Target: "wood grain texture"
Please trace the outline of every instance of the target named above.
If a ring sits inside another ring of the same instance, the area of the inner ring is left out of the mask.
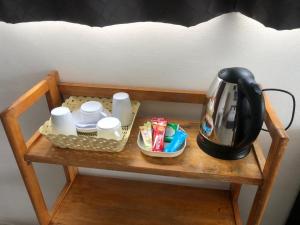
[[[241,219],[239,207],[238,202],[238,200],[240,193],[242,185],[241,184],[231,183],[230,185],[231,197],[233,209],[236,223],[236,225],[242,225],[242,221]]]
[[[32,164],[25,161],[24,159],[24,155],[30,145],[35,141],[38,136],[36,133],[32,136],[26,144],[18,120],[21,114],[31,107],[37,101],[49,91],[49,87],[46,79],[44,79],[30,89],[26,92],[19,98],[9,107],[5,111],[1,113],[1,119],[15,158],[28,193],[32,203],[37,216],[38,220],[41,225],[45,225],[49,223],[50,217],[36,174]]]
[[[270,99],[265,93],[264,95],[266,112],[265,121],[265,123],[269,131],[271,137],[274,138],[279,138],[277,137],[284,138],[288,138],[287,134],[281,121],[278,117],[276,113],[271,104]]]
[[[137,145],[138,126],[144,123],[147,120],[144,118],[138,118],[133,127],[131,135],[125,148],[122,152],[116,153],[109,153],[86,151],[63,149],[56,148],[44,137],[40,137],[31,147],[29,151],[24,158],[29,161],[49,163],[75,166],[127,171],[180,177],[201,178],[239,183],[258,184],[262,183],[262,173],[252,150],[246,158],[240,160],[230,161],[213,158],[200,150],[196,142],[196,137],[198,133],[199,125],[199,121],[177,120],[172,121],[179,123],[188,134],[187,146],[185,151],[181,156],[174,158],[153,158],[143,155],[140,151]]]
[[[61,206],[64,199],[68,193],[72,186],[74,181],[75,181],[75,176],[74,179],[70,181],[65,183],[65,184],[55,201],[52,208],[51,209],[49,213],[49,214],[51,218],[52,219],[58,211]]]
[[[121,225],[188,225],[192,224],[203,225],[235,225],[233,210],[231,203],[230,192],[225,190],[214,190],[154,183],[95,177],[78,175],[75,180],[72,187],[63,201],[59,210],[53,218],[51,225]]]
[[[27,146],[26,153],[28,150],[31,146],[31,145],[37,141],[37,139],[39,139],[41,134],[40,133],[38,130],[26,141],[26,148]]]
[[[49,91],[46,93],[46,97],[48,105],[49,110],[50,112],[53,108],[61,106],[63,101],[61,93],[60,93],[58,88],[59,80],[59,75],[57,71],[51,71],[46,78],[49,87]],[[75,167],[68,166],[64,166],[64,171],[66,178],[67,182],[72,182],[76,176],[78,172],[78,169]]]
[[[163,101],[176,102],[189,103],[202,104],[206,102],[206,96],[205,92],[199,91],[180,90],[164,89],[140,87],[132,87],[112,85],[98,84],[72,83],[63,82],[59,84],[60,91],[63,95],[72,96],[89,96],[93,97],[98,96],[111,98],[112,95],[117,92],[127,92],[130,96],[131,99],[142,101],[148,100],[155,101]]]
[[[50,110],[56,107],[62,106],[61,105],[63,100],[58,88],[59,80],[59,75],[57,71],[50,71],[46,78],[49,87],[49,91],[46,93],[46,97],[49,109]]]
[[[281,161],[283,156],[286,149],[289,138],[281,122],[276,113],[273,109],[269,99],[265,94],[266,115],[266,119],[265,121],[269,131],[272,140],[269,152],[266,160],[261,160],[264,165],[263,172],[264,180],[263,184],[259,186],[255,196],[253,204],[248,218],[247,225],[257,225],[261,224],[264,212],[266,208],[270,198],[272,191],[273,186],[277,175],[279,171]]]
[[[47,207],[34,169],[32,164],[25,161],[23,156],[30,146],[36,141],[40,134],[37,131],[25,144],[25,142],[18,119],[26,111],[43,96],[46,95],[49,108],[50,109],[61,104],[60,94],[57,87],[58,75],[56,72],[51,72],[48,76],[26,92],[1,114],[1,120],[15,157],[18,166],[30,198],[37,216],[38,220],[41,225],[47,225],[50,220],[50,215]],[[75,178],[73,170],[72,179]]]
[[[254,142],[253,144],[256,158],[258,163],[259,163],[260,169],[262,171],[263,171],[265,164],[266,160],[263,150],[261,146],[258,142]]]
[[[19,98],[8,108],[3,112],[2,113],[3,115],[9,111],[14,111],[14,114],[16,118],[17,118],[24,112],[29,108],[38,100],[45,94],[46,94],[49,89],[48,88],[48,84],[46,80],[45,79],[41,81],[29,90],[26,92]]]
[[[257,225],[261,224],[264,212],[266,208],[270,198],[272,191],[273,186],[277,175],[278,174],[281,161],[288,142],[288,138],[277,138],[272,140],[270,150],[266,162],[263,173],[265,178],[263,184],[258,187],[250,213],[247,225]]]
[[[39,184],[38,179],[32,164],[28,163],[24,160],[24,155],[27,150],[27,147],[18,122],[15,114],[12,108],[1,115],[1,119],[7,136],[10,144],[13,151],[14,155],[16,161],[22,177],[28,193],[39,222],[42,225],[46,225],[50,222],[50,218],[46,204]]]
[[[233,201],[238,201],[239,195],[240,195],[241,187],[242,187],[241,184],[232,183],[231,182],[230,187],[232,198]]]

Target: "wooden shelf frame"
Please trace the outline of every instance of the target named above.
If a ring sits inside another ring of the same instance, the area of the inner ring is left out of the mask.
[[[53,70],[41,81],[23,95],[20,98],[1,114],[1,119],[21,174],[31,200],[39,222],[42,225],[53,224],[53,218],[59,213],[66,201],[71,195],[72,185],[76,179],[83,176],[78,174],[78,170],[76,166],[82,166],[82,164],[74,162],[68,163],[66,160],[62,162],[56,161],[51,163],[63,164],[66,178],[66,183],[52,209],[48,210],[44,200],[43,196],[32,162],[35,161],[50,163],[50,159],[42,158],[36,160],[31,148],[43,139],[37,131],[27,142],[24,140],[18,120],[21,115],[26,111],[45,94],[50,111],[54,107],[61,105],[64,96],[75,95],[111,97],[113,93],[120,91],[125,91],[129,93],[132,99],[143,101],[147,100],[203,104],[207,101],[205,92],[197,91],[173,90],[105,85],[60,82],[58,72]],[[265,94],[266,115],[265,122],[270,134],[272,140],[267,157],[265,158],[261,149],[256,142],[254,146],[253,155],[261,173],[261,177],[250,181],[246,179],[238,179],[238,176],[229,177],[204,173],[195,177],[230,182],[230,199],[234,215],[234,224],[238,225],[242,224],[239,213],[238,202],[239,195],[242,184],[256,184],[258,187],[248,220],[246,225],[259,225],[261,221],[271,193],[272,188],[278,172],[282,158],[287,146],[288,141],[288,137],[281,123],[272,107],[268,97]],[[154,174],[169,175],[173,175],[177,172],[174,168],[173,173],[169,173],[167,169],[164,173],[163,167],[158,170],[151,169],[143,171],[139,171],[131,167],[133,172],[144,172]],[[191,177],[192,171],[183,171],[182,177]],[[224,161],[224,163],[230,163],[230,161]]]

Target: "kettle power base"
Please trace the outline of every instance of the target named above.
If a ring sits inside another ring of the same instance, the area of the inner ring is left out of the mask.
[[[249,145],[244,147],[240,149],[234,149],[230,147],[218,145],[208,140],[199,133],[197,137],[197,143],[201,150],[207,154],[213,157],[226,160],[236,160],[241,159],[245,157],[249,154],[252,145]]]

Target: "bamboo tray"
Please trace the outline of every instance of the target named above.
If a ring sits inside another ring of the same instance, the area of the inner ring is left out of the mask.
[[[98,138],[95,133],[90,134],[86,133],[79,132],[78,136],[70,135],[66,135],[55,133],[52,128],[50,119],[48,120],[40,127],[39,132],[43,135],[57,147],[78,150],[102,151],[105,152],[118,152],[122,151],[128,140],[131,130],[133,124],[140,105],[139,101],[131,101],[132,105],[132,123],[128,126],[122,126],[122,134],[123,136],[122,140],[118,141],[111,139]],[[88,101],[97,101],[101,103],[107,110],[111,112],[112,108],[112,99],[106,98],[89,97],[75,96],[71,96],[61,105],[69,108],[71,112],[80,108],[81,104]]]

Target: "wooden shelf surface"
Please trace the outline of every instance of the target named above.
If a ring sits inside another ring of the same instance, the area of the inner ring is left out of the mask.
[[[191,224],[204,225],[215,225],[219,224],[226,225],[236,225],[233,208],[229,191],[197,188],[164,184],[108,178],[78,175],[65,197],[58,208],[51,221],[50,225],[80,225],[84,224],[89,225],[114,225],[118,224],[127,225],[142,225],[146,224],[157,225],[164,225],[168,224],[177,225]]]
[[[97,168],[152,174],[181,177],[210,179],[237,183],[260,184],[262,180],[262,174],[259,163],[257,159],[256,152],[261,153],[261,149],[256,145],[257,149],[251,151],[249,155],[243,159],[230,161],[217,159],[210,156],[200,150],[196,142],[196,138],[199,127],[199,123],[195,121],[181,120],[171,120],[179,123],[189,135],[185,152],[177,158],[153,158],[143,155],[140,151],[136,143],[138,132],[138,126],[146,120],[145,118],[137,118],[129,139],[127,144],[122,152],[116,153],[109,153],[64,149],[60,149],[54,146],[44,136],[38,136],[37,138],[29,148],[29,150],[25,155],[25,160],[29,161],[82,167]]]

